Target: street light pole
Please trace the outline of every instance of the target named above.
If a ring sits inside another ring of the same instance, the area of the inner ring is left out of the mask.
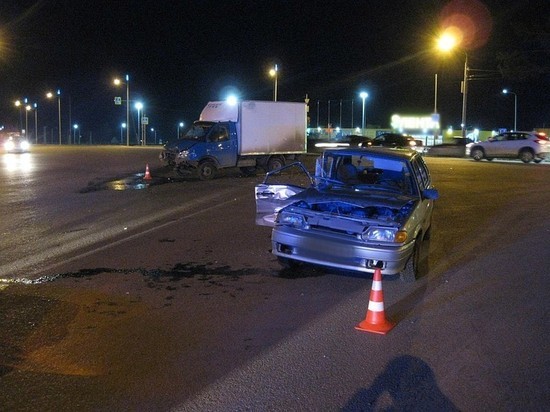
[[[141,126],[142,128],[141,121],[141,109],[143,108],[143,104],[140,102],[136,102],[135,107],[137,109],[138,125],[138,129],[137,142],[138,146],[140,143],[139,141],[141,137]]]
[[[362,100],[362,129],[361,133],[364,137],[365,123],[365,101],[368,96],[368,93],[364,92],[362,92],[361,91],[360,96]]]
[[[462,125],[461,123],[462,137],[465,138],[466,136],[466,123],[467,103],[468,81],[468,55],[466,52],[465,54],[464,75],[462,85],[463,100],[462,109]]]
[[[126,135],[126,145],[129,146],[130,144],[130,136],[129,138],[130,130],[130,105],[129,76],[127,73],[125,77],[125,82],[122,82],[120,79],[116,78],[114,80],[114,84],[116,85],[125,84],[126,86],[126,123],[128,127],[127,126]]]
[[[123,129],[126,129],[127,127],[127,123],[122,123],[121,126],[121,135],[120,142],[122,146],[123,143]]]
[[[517,131],[517,94],[506,89],[503,89],[503,94],[513,94],[514,96],[514,131]]]
[[[60,91],[58,88],[57,92],[58,104],[58,121],[59,141],[60,146],[62,142],[61,121],[61,106]],[[49,92],[45,95],[48,99],[52,99],[53,97],[53,93]],[[52,137],[52,144],[53,142],[53,135]]]
[[[37,126],[37,103],[34,103],[34,107],[35,127],[35,142],[37,145],[38,141]]]
[[[272,99],[276,102],[277,101],[278,83],[278,66],[276,63],[275,66],[271,69],[269,73],[270,73],[271,77],[274,77],[274,99]]]
[[[128,126],[126,132],[126,141],[127,139],[126,145],[128,146],[130,145],[129,136],[129,125],[130,117],[129,119],[130,113],[130,102],[129,81],[129,76],[130,75],[126,74],[126,92],[127,96],[126,107],[126,123]]]
[[[32,108],[31,105],[26,105],[25,110],[25,135],[27,138],[28,134],[28,112],[33,109]]]

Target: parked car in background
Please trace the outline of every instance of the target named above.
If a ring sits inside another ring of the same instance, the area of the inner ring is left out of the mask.
[[[348,135],[350,136],[346,136],[346,140],[350,143],[350,147],[367,147],[372,140],[372,139],[366,136],[358,135]]]
[[[421,155],[413,150],[394,150],[386,148],[327,149],[317,160],[314,177],[299,162],[268,173],[263,182],[255,186],[256,212],[256,224],[272,226],[272,252],[284,266],[291,267],[303,264],[311,264],[359,272],[372,273],[379,267],[384,275],[400,275],[403,281],[412,281],[422,274],[421,259],[424,239],[429,238],[434,201],[438,196],[437,190],[433,188],[429,171]],[[289,183],[299,173],[286,173],[290,167],[298,167],[307,178],[308,185]]]
[[[376,147],[385,147],[397,149],[417,149],[417,141],[411,136],[402,134],[394,133],[382,133],[374,138],[369,144],[369,146]]]
[[[472,139],[455,136],[451,142],[444,143],[432,146],[433,147],[428,148],[426,154],[430,156],[455,157],[464,157],[469,156],[470,152],[469,144],[475,143]]]
[[[25,138],[21,136],[9,136],[4,142],[4,148],[7,153],[22,153],[30,151],[30,145],[29,141]]]
[[[547,157],[550,151],[550,142],[548,137],[544,133],[530,132],[504,132],[488,139],[488,140],[476,143],[471,146],[470,155],[474,160],[478,161],[483,159],[490,160],[494,158],[508,158],[519,159],[525,163],[534,162],[539,163]]]

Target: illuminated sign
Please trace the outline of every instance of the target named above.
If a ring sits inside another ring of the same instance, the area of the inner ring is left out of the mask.
[[[391,118],[391,128],[399,130],[431,130],[440,128],[439,121],[439,114],[433,114],[429,116],[401,116],[395,113]]]

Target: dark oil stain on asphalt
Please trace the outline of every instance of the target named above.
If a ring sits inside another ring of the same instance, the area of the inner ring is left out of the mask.
[[[160,289],[162,286],[158,284],[162,281],[177,282],[186,279],[195,279],[209,284],[213,286],[227,286],[219,280],[238,281],[240,278],[256,274],[273,274],[272,271],[267,272],[256,268],[234,270],[229,266],[215,266],[211,264],[197,264],[192,262],[190,263],[179,263],[170,269],[122,268],[114,268],[102,267],[81,269],[77,271],[49,275],[45,275],[33,280],[23,279],[14,283],[39,284],[54,281],[58,279],[71,278],[88,278],[102,274],[119,274],[124,275],[137,273],[149,279],[148,287]],[[317,268],[303,265],[305,266],[290,269],[286,268],[276,271],[278,277],[285,279],[296,279],[322,276],[326,274],[322,268]],[[181,285],[184,287],[190,287],[187,285]],[[167,287],[166,290],[172,290]]]

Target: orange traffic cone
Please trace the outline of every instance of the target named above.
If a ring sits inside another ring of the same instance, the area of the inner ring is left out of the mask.
[[[150,173],[148,164],[146,164],[146,168],[144,178],[144,180],[151,180],[152,178]]]
[[[385,334],[393,328],[394,324],[385,318],[382,285],[382,274],[380,268],[376,268],[374,273],[372,285],[366,318],[355,327],[355,329],[363,331],[376,333]]]

